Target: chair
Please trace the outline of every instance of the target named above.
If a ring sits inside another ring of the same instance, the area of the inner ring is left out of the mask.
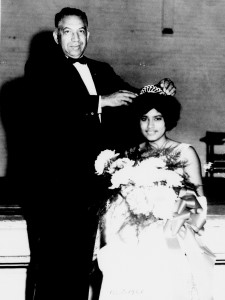
[[[215,173],[225,173],[225,150],[224,153],[216,153],[215,145],[216,146],[220,146],[225,144],[225,132],[218,132],[206,131],[206,133],[205,137],[204,137],[199,140],[206,143],[206,162],[208,163],[212,163],[211,167],[206,170],[206,177],[213,177]]]

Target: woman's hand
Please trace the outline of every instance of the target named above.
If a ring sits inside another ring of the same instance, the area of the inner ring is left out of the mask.
[[[167,94],[168,95],[175,96],[176,92],[176,88],[172,80],[168,78],[165,78],[161,80],[157,85],[158,86],[163,90],[163,92]]]

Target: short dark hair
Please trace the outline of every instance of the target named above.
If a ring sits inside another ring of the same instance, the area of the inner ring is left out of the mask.
[[[59,23],[64,17],[69,16],[77,16],[81,18],[87,28],[88,26],[88,19],[86,13],[81,10],[76,8],[66,7],[59,11],[61,12],[56,13],[55,18],[55,27],[58,28]]]
[[[155,109],[162,114],[163,117],[165,122],[166,130],[169,131],[173,129],[177,125],[179,118],[180,120],[181,105],[179,101],[173,96],[165,95],[157,93],[149,93],[145,93],[140,95],[136,98],[131,106],[132,106],[132,113],[134,114],[136,121],[140,121],[140,118],[145,114],[152,109]]]

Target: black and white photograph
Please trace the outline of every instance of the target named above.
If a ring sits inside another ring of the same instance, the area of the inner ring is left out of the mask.
[[[178,300],[225,300],[225,295],[225,106],[225,1],[213,0],[92,0],[0,0],[0,300]]]

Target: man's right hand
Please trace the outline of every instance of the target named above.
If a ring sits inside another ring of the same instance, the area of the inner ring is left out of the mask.
[[[101,106],[104,107],[108,106],[113,107],[115,107],[125,105],[129,105],[138,95],[138,94],[125,90],[119,90],[119,91],[112,94],[108,95],[101,96]]]

